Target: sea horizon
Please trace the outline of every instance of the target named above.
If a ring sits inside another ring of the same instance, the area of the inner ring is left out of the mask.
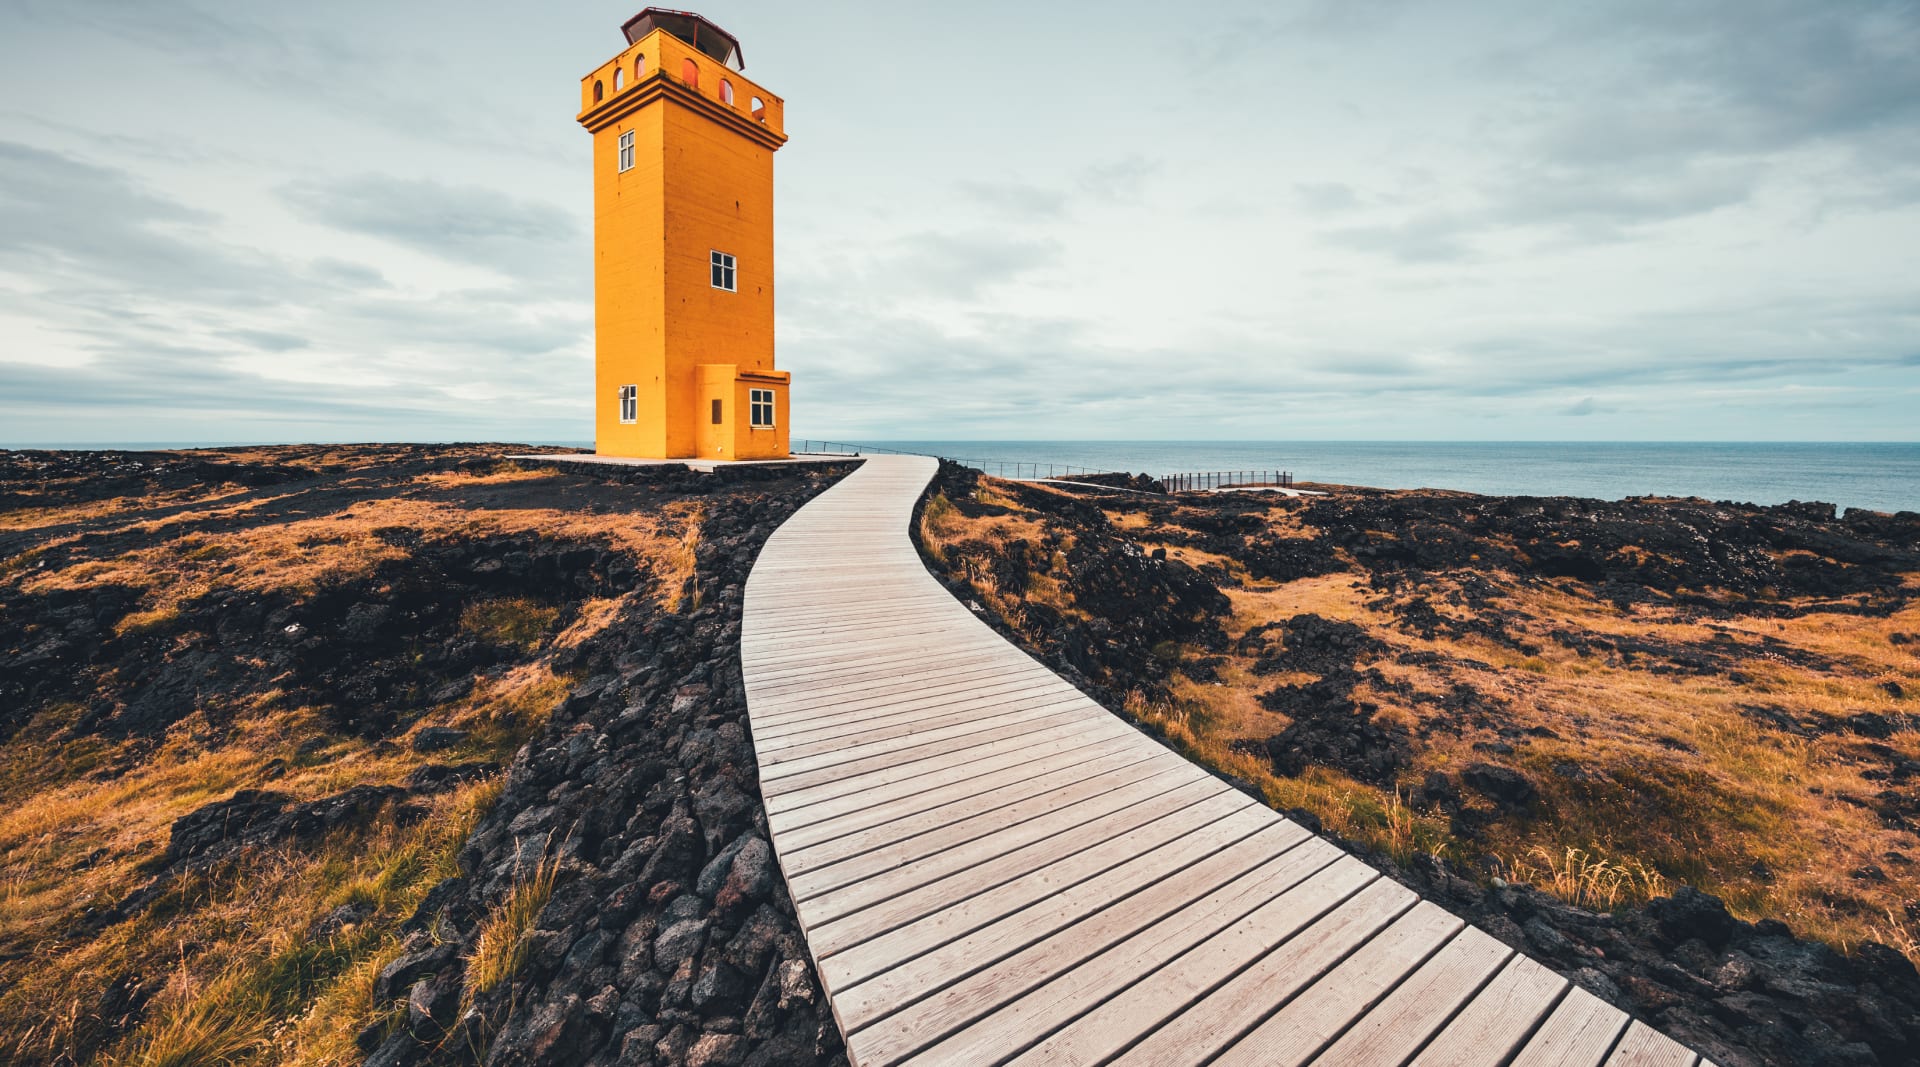
[[[1920,442],[1702,441],[1127,440],[873,439],[811,443],[933,454],[977,464],[990,473],[1025,476],[1075,468],[1158,475],[1207,471],[1286,470],[1299,481],[1393,489],[1440,489],[1492,495],[1569,496],[1616,500],[1632,496],[1692,497],[1764,505],[1813,500],[1874,511],[1920,511]],[[351,442],[181,441],[6,443],[9,450],[137,451],[246,447],[274,444],[345,444]],[[589,448],[591,440],[527,440],[530,445]],[[802,449],[809,439],[795,437],[794,448]]]
[[[1153,475],[1224,470],[1286,470],[1299,481],[1393,489],[1439,489],[1507,496],[1570,496],[1614,500],[1635,496],[1693,497],[1765,505],[1811,500],[1883,512],[1920,511],[1920,442],[1378,441],[1135,441],[869,440],[865,446],[935,454],[973,462],[996,474],[999,464],[1056,464]]]

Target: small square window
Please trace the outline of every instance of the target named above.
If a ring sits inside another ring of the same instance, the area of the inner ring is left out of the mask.
[[[631,424],[637,422],[637,385],[624,385],[619,388],[619,421],[624,424]]]
[[[750,394],[750,426],[755,429],[772,428],[775,424],[775,395],[772,389],[751,389]]]
[[[623,172],[633,169],[635,156],[635,135],[633,131],[629,131],[620,134],[618,141],[618,171]]]
[[[715,250],[711,252],[711,284],[713,288],[732,292],[737,291],[736,262],[733,255]]]

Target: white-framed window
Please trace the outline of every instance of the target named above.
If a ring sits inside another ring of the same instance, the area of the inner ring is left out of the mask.
[[[633,168],[635,152],[634,144],[635,134],[632,130],[620,134],[618,141],[618,171],[624,172]]]
[[[772,428],[775,424],[775,394],[772,389],[750,389],[750,426],[755,429]]]
[[[624,424],[631,424],[637,422],[637,385],[624,385],[619,388],[619,421]]]
[[[737,291],[736,261],[733,255],[715,250],[711,252],[711,284],[713,288],[733,292]]]

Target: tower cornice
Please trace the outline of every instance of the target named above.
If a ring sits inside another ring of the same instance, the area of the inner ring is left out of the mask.
[[[784,133],[770,129],[766,124],[742,115],[738,110],[723,105],[686,85],[663,70],[657,70],[639,83],[579,115],[577,121],[590,132],[596,132],[657,100],[668,100],[686,107],[759,143],[771,150],[779,149],[788,139]]]

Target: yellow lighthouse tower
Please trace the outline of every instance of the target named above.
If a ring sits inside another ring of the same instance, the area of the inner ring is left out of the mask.
[[[594,397],[596,452],[620,457],[743,460],[788,457],[789,375],[774,368],[773,219],[773,154],[785,141],[782,100],[745,78],[739,40],[698,14],[649,7],[622,26],[629,47],[583,79],[580,123],[593,135],[596,350]]]

